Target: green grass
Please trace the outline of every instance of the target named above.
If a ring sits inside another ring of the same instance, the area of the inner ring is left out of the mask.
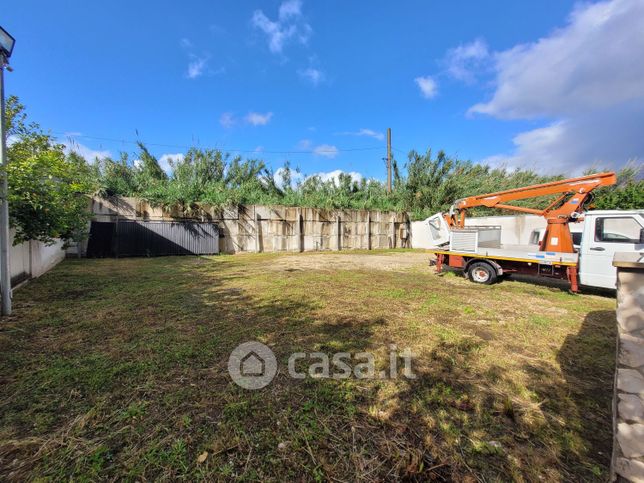
[[[15,314],[2,320],[0,331],[0,478],[62,480],[272,480],[441,479],[602,481],[607,478],[611,440],[610,412],[615,336],[614,300],[604,295],[568,295],[559,289],[508,281],[488,287],[479,287],[457,276],[438,277],[427,267],[423,256],[412,252],[379,251],[375,252],[341,252],[349,258],[381,255],[418,258],[419,264],[401,272],[369,268],[330,270],[329,266],[287,271],[280,261],[295,267],[310,255],[259,255],[103,260],[69,260],[15,292]],[[291,352],[373,352],[379,370],[387,365],[389,345],[411,349],[416,379],[374,380],[289,379],[285,364]],[[246,391],[231,382],[226,369],[229,352],[239,343],[257,339],[273,348],[281,368],[272,384],[259,391]]]

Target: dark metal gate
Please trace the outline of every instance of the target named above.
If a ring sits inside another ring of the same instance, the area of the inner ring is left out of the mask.
[[[87,252],[87,257],[122,257],[181,255],[196,255],[215,254],[219,252],[219,231],[216,223],[204,223],[188,221],[175,222],[171,221],[146,221],[120,220],[116,222],[92,222],[91,226]]]
[[[87,248],[87,257],[98,258],[111,257],[115,256],[114,235],[116,223],[112,222],[103,222],[91,221],[90,231]]]

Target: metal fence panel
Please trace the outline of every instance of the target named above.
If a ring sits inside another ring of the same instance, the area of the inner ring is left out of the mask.
[[[216,223],[205,223],[186,221],[177,222],[167,221],[146,221],[120,220],[116,223],[110,223],[111,227],[106,227],[107,223],[96,224],[92,223],[92,230],[89,245],[100,249],[88,250],[88,256],[154,256],[177,255],[198,255],[215,254],[219,252],[219,231]]]
[[[219,233],[217,224],[213,223],[153,221],[140,221],[120,220],[116,228],[117,250],[117,256],[149,256],[172,255],[194,255],[215,254],[219,252]]]
[[[104,222],[92,221],[91,223],[86,256],[92,258],[98,258],[111,257],[115,256],[114,234],[116,224],[113,222]]]

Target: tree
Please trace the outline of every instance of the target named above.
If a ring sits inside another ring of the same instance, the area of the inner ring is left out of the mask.
[[[73,154],[66,156],[63,145],[57,144],[50,135],[44,133],[36,123],[27,124],[25,110],[16,97],[12,96],[7,101],[6,113],[8,122],[8,133],[11,137],[11,142],[8,148],[8,159],[7,170],[9,190],[10,224],[15,230],[14,244],[29,240],[37,240],[47,243],[52,243],[57,239],[68,240],[77,240],[86,235],[88,221],[91,217],[88,200],[85,194],[91,192],[94,186],[92,171],[83,158]]]
[[[136,174],[129,163],[129,158],[127,153],[121,153],[120,160],[113,160],[108,157],[101,159],[97,159],[93,167],[93,172],[98,187],[96,192],[101,196],[107,197],[114,196],[132,196],[137,190]]]
[[[617,185],[600,188],[595,194],[595,199],[594,204],[596,209],[640,209],[644,208],[644,181],[641,177],[641,167],[634,164],[630,164],[617,173]]]
[[[457,183],[462,174],[463,166],[459,161],[448,158],[443,151],[439,151],[436,157],[432,160],[432,153],[430,149],[422,155],[414,151],[410,152],[406,166],[408,175],[404,183],[401,183],[401,192],[403,205],[418,216],[423,217],[448,208],[450,204],[458,198],[459,192]]]
[[[138,172],[140,185],[144,188],[149,185],[159,181],[164,181],[168,179],[166,174],[160,166],[157,159],[151,154],[143,143],[139,141],[137,144],[140,150],[138,155],[140,162]]]

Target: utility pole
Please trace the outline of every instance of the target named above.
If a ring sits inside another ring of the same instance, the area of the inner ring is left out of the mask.
[[[0,163],[2,166],[2,178],[0,184],[0,196],[1,200],[0,211],[0,279],[1,301],[1,311],[2,315],[10,315],[12,310],[11,297],[11,280],[9,262],[9,223],[8,200],[7,162],[6,149],[5,112],[4,73],[6,62],[6,58],[4,53],[0,50]]]
[[[13,37],[0,26],[0,163],[2,170],[0,184],[0,294],[0,310],[2,315],[10,315],[12,310],[11,299],[11,280],[9,262],[9,223],[7,166],[8,162],[6,148],[5,102],[4,83],[4,68],[11,70],[8,64],[8,60],[12,53],[15,42]]]
[[[388,128],[387,131],[387,192],[390,193],[392,192],[392,167],[391,144],[391,128]]]

